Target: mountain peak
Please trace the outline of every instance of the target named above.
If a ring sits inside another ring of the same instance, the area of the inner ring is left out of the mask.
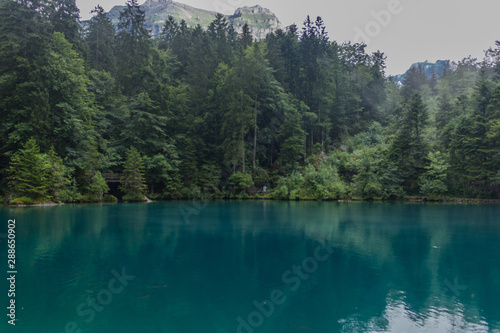
[[[141,6],[148,6],[158,4],[169,4],[173,2],[172,0],[146,0],[144,4]]]
[[[410,70],[414,69],[421,70],[425,74],[427,78],[431,78],[435,74],[439,75],[446,71],[450,65],[450,60],[438,60],[434,63],[430,62],[427,59],[425,62],[421,62],[415,63],[411,65],[409,70],[403,74],[393,76],[393,80],[397,83],[401,85],[405,78],[408,74]]]
[[[246,14],[257,14],[274,15],[269,9],[261,7],[260,5],[256,5],[251,7],[246,6],[238,8],[235,12],[235,15],[241,14],[239,15]]]
[[[280,21],[272,11],[259,5],[250,7],[246,6],[237,9],[233,15],[228,18],[233,24],[237,32],[241,32],[244,24],[248,24],[251,32],[256,39],[263,39],[270,33],[283,28]]]
[[[151,30],[151,33],[154,37],[159,35],[168,17],[172,16],[178,21],[185,20],[188,26],[194,27],[198,24],[206,28],[215,18],[217,12],[192,7],[188,5],[170,0],[146,0],[140,7],[145,11],[146,19],[146,28]],[[247,6],[236,9],[234,15],[225,16],[232,23],[236,31],[241,33],[244,23],[248,24],[251,32],[255,39],[259,40],[265,38],[268,33],[272,33],[278,29],[282,29],[282,25],[274,13],[268,9],[258,5],[250,7]],[[108,15],[114,24],[118,24],[119,13],[125,6],[115,6],[109,11]]]

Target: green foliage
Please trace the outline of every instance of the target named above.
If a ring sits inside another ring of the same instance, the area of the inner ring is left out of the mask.
[[[255,186],[260,189],[264,186],[269,183],[270,179],[268,172],[264,169],[260,168],[253,170],[252,176],[254,183]]]
[[[338,199],[343,198],[347,195],[347,187],[343,181],[339,177],[336,169],[328,163],[321,163],[317,169],[311,165],[307,166],[304,171],[304,188],[302,192],[304,197],[309,198],[314,198],[318,200]]]
[[[139,153],[135,147],[130,147],[126,154],[126,160],[124,166],[123,175],[120,180],[121,184],[120,188],[125,194],[122,200],[129,201],[145,201],[144,193],[147,188],[144,182],[144,173],[145,169],[143,161]]]
[[[118,202],[118,198],[115,197],[115,196],[108,194],[103,197],[103,202],[108,203],[116,203]]]
[[[304,177],[300,172],[296,171],[291,174],[291,175],[280,178],[275,189],[272,193],[272,198],[280,200],[289,200],[287,199],[294,200],[299,199],[301,192],[304,186]]]
[[[37,201],[29,197],[23,196],[24,197],[17,198],[10,201],[10,204],[13,205],[32,205],[37,204]]]
[[[57,197],[58,197],[59,201],[67,203],[73,203],[78,202],[80,201],[82,196],[81,195],[78,190],[77,185],[76,179],[72,178],[71,185],[67,187],[60,191]]]
[[[193,187],[182,187],[180,190],[180,198],[186,199],[189,200],[199,200],[203,198],[202,191],[201,193],[201,188],[196,186],[191,186]]]
[[[9,187],[11,191],[17,195],[28,197],[37,200],[48,200],[50,197],[48,192],[50,183],[49,173],[47,169],[47,162],[44,156],[40,153],[40,149],[34,138],[32,138],[26,142],[21,150],[12,157],[8,170],[9,174]]]
[[[126,6],[120,13],[116,43],[117,73],[116,71],[117,82],[126,96],[132,96],[144,92],[148,79],[151,75],[148,65],[150,54],[151,41],[149,33],[144,26],[145,22],[145,13],[140,7],[137,0],[130,0],[126,4]]]
[[[290,193],[289,195],[289,190],[286,184],[286,181],[283,181],[280,179],[275,190],[273,191],[272,196],[275,199],[280,200],[284,200],[289,199]]]
[[[239,193],[244,192],[253,186],[253,182],[251,174],[239,172],[232,174],[229,178],[230,185],[234,188],[235,192]]]
[[[387,199],[397,194],[398,190],[397,181],[398,183],[397,169],[395,165],[385,159],[385,152],[384,148],[378,147],[364,148],[356,151],[351,155],[350,166],[355,174],[352,178],[353,182],[351,186],[353,196],[366,200],[381,199]]]
[[[12,57],[16,60],[7,67],[0,68],[0,108],[5,111],[2,121],[3,125],[0,133],[2,140],[1,155],[11,156],[19,149],[26,138],[35,137],[43,150],[48,150],[52,145],[60,157],[67,158],[69,164],[74,163],[82,152],[82,148],[87,146],[94,132],[91,123],[93,112],[89,102],[89,95],[86,89],[87,79],[84,69],[84,63],[61,32],[47,33],[42,37],[36,33],[25,37],[22,31],[14,31],[0,28],[4,37],[0,38],[13,39],[0,52],[1,57]],[[41,39],[43,44],[36,43],[36,50],[29,47],[26,51],[13,46],[16,38]]]
[[[426,172],[422,178],[421,192],[425,195],[432,195],[437,196],[445,194],[447,191],[446,181],[448,169],[450,167],[445,156],[441,152],[437,151],[438,152],[430,152],[428,157],[430,164],[426,168]]]
[[[171,165],[171,163],[164,154],[158,154],[150,158],[146,156],[143,159],[146,166],[145,178],[151,186],[151,194],[155,194],[155,186],[163,186],[169,182],[172,178],[172,172],[175,171],[175,167]]]
[[[73,200],[77,195],[77,193],[73,192],[70,186],[73,182],[69,176],[71,170],[63,164],[63,160],[56,154],[54,149],[52,148],[46,156],[46,171],[48,176],[48,180],[50,187],[48,192],[50,197],[55,201],[67,202],[68,201],[77,201]]]
[[[90,21],[86,38],[89,50],[88,51],[88,61],[91,67],[99,71],[104,70],[102,71],[114,72],[115,68],[114,46],[115,40],[115,30],[111,20],[107,17],[106,13],[102,7],[98,5],[91,11],[94,15]]]
[[[411,97],[406,106],[402,119],[399,124],[399,129],[396,134],[391,148],[390,157],[391,161],[397,165],[399,178],[401,179],[404,189],[410,193],[417,191],[418,186],[418,182],[425,169],[426,159],[428,149],[424,137],[424,132],[428,123],[428,116],[427,107],[418,93]]]
[[[74,180],[70,177],[71,169],[64,165],[62,159],[58,156],[52,147],[47,154],[40,153],[40,149],[33,138],[28,140],[21,150],[13,156],[9,168],[9,181],[10,190],[17,195],[21,195],[38,201],[49,200],[60,202],[72,202],[77,201],[79,195]]]
[[[300,109],[303,113],[305,109],[307,109],[306,105],[297,101],[292,101],[284,99],[284,103],[286,103],[284,118],[283,129],[277,137],[282,140],[280,155],[280,159],[284,165],[288,165],[290,169],[293,169],[298,161],[305,153],[305,146],[306,134],[303,129],[302,119]]]
[[[216,195],[220,192],[219,187],[221,176],[221,171],[217,166],[213,165],[204,165],[201,169],[199,180],[201,187],[201,191],[205,194],[212,195]]]
[[[127,194],[122,197],[122,200],[125,202],[141,202],[146,201],[145,196],[140,194],[136,194],[130,193],[132,194]]]
[[[499,43],[487,52],[485,61],[468,58],[450,65],[444,73],[427,78],[422,68],[412,67],[401,87],[385,75],[385,56],[382,52],[366,53],[366,45],[331,41],[321,18],[305,20],[303,30],[293,24],[286,31],[278,30],[261,41],[253,41],[247,26],[239,36],[224,15],[218,14],[207,30],[168,18],[160,37],[153,40],[145,27],[146,14],[136,0],[129,0],[120,14],[116,31],[102,7],[97,6],[86,30],[80,29],[75,1],[7,1],[0,1],[0,167],[0,190],[8,198],[17,197],[37,201],[51,200],[61,202],[114,200],[101,173],[125,173],[121,188],[127,201],[143,200],[147,183],[151,197],[169,199],[217,197],[247,198],[253,190],[271,186],[268,196],[278,199],[306,199],[329,200],[348,197],[365,200],[399,198],[420,193],[435,198],[445,194],[493,197],[500,197],[500,96]]]
[[[96,171],[91,177],[89,182],[86,186],[84,195],[81,197],[81,201],[86,202],[99,202],[103,201],[104,195],[109,192],[109,188],[104,178],[100,172]]]

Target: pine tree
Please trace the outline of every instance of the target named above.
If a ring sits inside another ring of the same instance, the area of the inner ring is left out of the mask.
[[[109,192],[109,188],[103,176],[100,171],[95,171],[92,176],[90,181],[86,188],[87,192],[87,196],[84,201],[96,202],[100,202],[104,200],[104,195]]]
[[[120,181],[121,183],[120,189],[125,194],[123,198],[126,201],[144,201],[144,192],[146,191],[147,187],[144,181],[144,173],[145,169],[143,161],[139,152],[134,147],[130,147],[126,154],[126,162],[125,160],[123,175]]]
[[[473,98],[475,107],[471,113],[458,119],[457,123],[451,135],[450,149],[451,163],[452,169],[455,177],[462,183],[464,194],[471,188],[487,193],[492,190],[491,185],[497,181],[499,156],[499,149],[498,140],[493,139],[497,136],[495,133],[495,125],[498,121],[498,91],[496,92],[491,81],[487,76],[484,67],[480,73],[474,92]]]
[[[285,111],[283,126],[278,138],[282,140],[280,152],[280,161],[286,166],[294,168],[300,157],[305,155],[305,146],[306,134],[302,127],[302,116],[299,109],[305,109],[307,108],[303,102],[294,101],[290,95],[289,97],[282,102],[284,103],[283,107]]]
[[[159,109],[155,102],[151,99],[147,93],[141,93],[130,100],[128,107],[128,113],[124,116],[120,140],[123,146],[132,146],[136,147],[144,154],[148,156],[153,156],[159,153],[164,153],[170,141],[166,130],[166,126],[168,121],[168,117],[159,114]]]
[[[50,178],[47,169],[47,162],[43,155],[40,153],[40,149],[34,138],[30,138],[23,146],[23,148],[12,157],[8,170],[9,176],[9,189],[17,196],[24,196],[34,200],[41,201],[50,199],[48,192],[50,184]]]
[[[46,119],[50,113],[47,92],[48,85],[44,80],[42,69],[47,63],[46,59],[47,47],[50,43],[50,25],[48,21],[42,14],[45,10],[45,4],[15,1],[1,1],[0,6],[0,74],[0,120],[2,124],[0,128],[0,169],[5,170],[9,162],[9,157],[22,148],[27,138],[34,137],[41,137],[32,129],[36,128],[38,133],[44,127]]]
[[[57,155],[53,147],[52,147],[46,155],[47,167],[46,169],[50,186],[48,192],[53,201],[62,202],[73,202],[77,200],[79,195],[74,188],[72,190],[71,186],[73,182],[70,173],[70,169],[65,166],[62,159]]]
[[[245,23],[242,28],[242,32],[240,38],[240,44],[242,49],[245,49],[251,45],[252,45],[253,41],[253,37],[249,26],[247,23]]]
[[[160,35],[159,44],[159,48],[164,50],[173,48],[176,40],[180,32],[180,28],[179,25],[173,16],[169,15],[163,27]]]
[[[102,7],[99,5],[92,10],[93,16],[89,23],[88,33],[86,39],[89,49],[88,56],[88,60],[92,68],[100,71],[104,70],[114,74],[115,67],[115,57],[114,53],[115,35],[115,29],[111,21]]]
[[[399,125],[400,127],[392,144],[390,159],[398,166],[399,178],[402,180],[406,190],[413,192],[418,188],[418,182],[426,164],[427,150],[427,146],[423,139],[423,134],[428,122],[428,114],[427,107],[419,94],[414,94],[412,98],[408,101],[403,117]]]
[[[437,199],[441,195],[445,194],[448,190],[446,183],[447,177],[447,173],[449,166],[445,157],[441,152],[438,151],[434,153],[430,151],[428,158],[430,163],[425,169],[427,170],[423,176],[421,180],[421,193],[428,196],[431,199]]]
[[[405,101],[409,101],[415,93],[420,93],[422,86],[426,84],[428,80],[421,65],[417,66],[412,66],[406,74],[405,79],[404,77],[403,83],[402,94],[405,100]]]
[[[208,35],[212,42],[214,46],[215,58],[217,65],[221,62],[229,63],[231,59],[233,52],[233,47],[236,41],[236,33],[232,25],[223,14],[218,13],[215,18],[213,22],[209,25],[208,30]]]
[[[26,45],[26,49],[22,49],[15,45],[15,40],[18,36],[8,28],[5,33],[13,39],[2,45],[8,46],[0,52],[0,56],[13,60],[9,67],[0,66],[0,108],[6,113],[2,114],[3,121],[0,133],[2,138],[1,153],[10,156],[19,149],[25,138],[34,137],[42,149],[46,151],[53,145],[59,157],[69,158],[68,163],[74,165],[82,149],[93,135],[92,121],[93,111],[90,105],[89,97],[86,84],[88,79],[84,71],[84,62],[60,32],[49,33],[31,32],[26,36],[28,41],[33,41],[33,45]],[[42,18],[33,18],[34,22]],[[42,45],[38,44],[40,40],[44,41]],[[21,37],[25,32],[19,31]]]
[[[55,31],[59,32],[64,34],[66,40],[72,44],[75,48],[81,52],[82,50],[79,19],[79,9],[77,8],[75,0],[51,0],[50,3],[51,8],[50,19]]]
[[[149,32],[145,27],[145,13],[136,0],[129,0],[124,9],[120,13],[117,38],[117,69],[116,76],[118,85],[122,88],[123,92],[126,96],[133,96],[144,91],[149,79],[150,71],[148,67],[150,55],[151,40]]]

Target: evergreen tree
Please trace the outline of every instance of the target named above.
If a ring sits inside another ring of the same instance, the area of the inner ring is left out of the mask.
[[[86,196],[83,197],[83,201],[92,202],[102,202],[105,194],[109,192],[109,188],[104,178],[100,172],[96,171],[91,177],[89,182],[86,187]]]
[[[55,31],[63,33],[66,40],[74,46],[77,50],[82,51],[79,16],[80,10],[77,8],[75,0],[51,0],[49,1],[51,9],[50,19]]]
[[[169,16],[166,21],[159,38],[158,45],[159,49],[164,50],[170,49],[177,58],[181,66],[179,72],[184,77],[186,69],[189,63],[190,51],[189,47],[192,42],[191,33],[193,32],[188,28],[187,23],[183,20],[179,23],[171,16]]]
[[[169,144],[170,140],[166,131],[166,126],[168,121],[168,117],[161,115],[157,106],[147,93],[142,93],[131,99],[128,106],[129,110],[123,117],[123,123],[121,127],[120,142],[122,147],[131,146],[137,147],[142,153],[148,156],[153,156],[159,153],[163,153]]]
[[[451,135],[450,150],[450,159],[454,177],[458,182],[462,184],[464,195],[471,191],[473,192],[480,191],[487,193],[491,191],[491,181],[495,182],[498,171],[498,144],[496,140],[490,140],[497,135],[488,130],[489,126],[494,125],[498,119],[498,111],[496,113],[497,101],[492,82],[487,78],[486,71],[483,69],[480,74],[475,88],[474,97],[474,102],[475,108],[472,113],[467,114],[459,119]]]
[[[242,31],[240,39],[240,44],[242,49],[245,49],[251,45],[252,45],[253,41],[253,38],[250,27],[249,26],[246,22],[242,27]]]
[[[151,195],[157,194],[159,189],[159,193],[162,193],[162,190],[170,183],[177,174],[179,162],[176,150],[175,151],[173,146],[173,151],[168,154],[158,154],[152,157],[143,156],[144,162],[147,167],[145,174],[145,178],[150,186],[150,191]]]
[[[412,66],[407,73],[403,81],[403,85],[402,94],[405,100],[405,101],[409,101],[413,96],[413,95],[417,93],[421,93],[421,89],[423,85],[427,84],[428,79],[421,65],[416,66]]]
[[[92,141],[94,148],[103,156],[99,158],[99,169],[104,170],[108,170],[115,169],[120,162],[120,136],[126,116],[124,104],[116,88],[115,81],[111,74],[103,71],[92,70],[88,72],[89,80],[87,88],[93,102],[93,108],[95,113],[94,120],[94,126],[96,133]]]
[[[77,178],[79,186],[82,190],[81,202],[101,202],[106,194],[109,192],[109,188],[105,180],[100,171],[105,164],[106,157],[98,151],[97,147],[91,146],[81,155],[81,163],[82,167],[77,169],[74,176]]]
[[[49,186],[48,193],[52,200],[58,202],[74,202],[78,200],[79,196],[75,187],[72,186],[73,182],[72,178],[70,175],[70,169],[64,165],[63,161],[56,153],[53,146],[46,155],[46,169],[48,177]]]
[[[45,118],[38,117],[45,121],[36,131],[44,148],[54,145],[57,154],[64,158],[68,158],[68,162],[76,166],[76,161],[84,148],[90,145],[95,132],[92,121],[95,114],[91,104],[90,96],[87,89],[88,78],[86,75],[83,61],[64,38],[61,33],[54,33],[50,49],[51,55],[48,60],[50,67],[44,69],[45,73],[48,97],[48,105],[50,112]]]
[[[282,141],[280,153],[280,161],[286,166],[291,167],[291,170],[295,169],[297,162],[303,157],[305,157],[305,144],[306,134],[303,129],[301,112],[298,110],[307,108],[303,102],[293,101],[289,95],[288,99],[283,101],[283,107],[285,111],[282,130],[279,135],[279,137]]]
[[[312,143],[320,142],[324,147],[325,139],[325,130],[328,126],[329,121],[325,114],[324,100],[326,83],[325,80],[325,73],[322,69],[322,65],[326,57],[326,53],[330,44],[322,18],[318,17],[315,22],[311,21],[309,15],[304,22],[303,32],[301,36],[299,49],[300,55],[300,63],[301,69],[300,74],[300,89],[297,96],[308,105],[310,109],[317,117],[317,123],[310,130]]]
[[[426,164],[427,150],[427,146],[423,138],[424,131],[427,125],[428,119],[428,115],[427,106],[423,103],[422,98],[419,94],[415,94],[407,103],[405,112],[399,125],[399,129],[392,144],[391,153],[391,160],[398,166],[399,177],[403,182],[405,189],[411,193],[415,191],[418,186],[418,182]]]
[[[439,107],[438,112],[436,115],[436,124],[437,128],[441,130],[450,122],[454,115],[454,110],[450,94],[448,89],[447,89],[441,93],[439,97]]]
[[[486,55],[486,60],[489,66],[490,67],[494,70],[498,80],[499,77],[500,79],[500,42],[498,39],[495,43],[495,48],[489,48],[486,52],[485,57]]]
[[[170,48],[174,48],[175,42],[180,32],[180,28],[179,25],[173,16],[169,15],[162,29],[160,36],[159,44],[159,48],[165,50]]]
[[[145,169],[143,161],[139,152],[134,147],[130,147],[126,154],[126,162],[125,160],[123,175],[120,181],[121,183],[120,189],[125,193],[123,199],[126,201],[144,201],[144,193],[147,188],[144,182],[144,173]]]
[[[135,165],[142,179],[128,198],[142,200],[145,178],[153,195],[165,198],[199,198],[205,195],[224,196],[223,192],[236,187],[243,198],[251,184],[277,186],[274,198],[306,198],[331,199],[346,196],[348,182],[353,195],[364,199],[402,197],[401,186],[409,194],[421,193],[435,198],[446,193],[490,197],[500,195],[500,89],[498,85],[498,47],[488,50],[484,62],[468,57],[457,63],[448,64],[444,73],[427,79],[422,67],[412,66],[401,87],[386,78],[384,53],[366,53],[366,45],[330,41],[322,19],[307,18],[300,33],[295,25],[268,35],[265,41],[254,41],[248,24],[239,36],[225,16],[218,14],[206,31],[202,26],[188,27],[187,22],[168,17],[159,39],[153,40],[145,27],[146,17],[137,0],[129,0],[119,17],[117,34],[110,19],[100,6],[96,6],[82,44],[75,0],[54,0],[32,1],[0,0],[0,165],[0,190],[26,196],[27,203],[38,200],[77,201],[80,188],[83,201],[101,201],[110,189],[101,173],[119,173],[124,154],[144,159],[147,168]],[[13,170],[25,152],[39,179],[22,167],[23,177]],[[35,139],[27,150],[28,138]],[[33,177],[26,185],[22,180]],[[87,64],[81,59],[84,52]]]
[[[448,190],[446,183],[447,177],[447,173],[449,166],[444,156],[438,151],[434,153],[430,152],[428,157],[430,164],[426,167],[426,171],[422,178],[421,183],[421,193],[428,196],[429,199],[435,200],[441,195],[445,194]]]
[[[49,200],[50,198],[48,191],[51,184],[49,175],[47,171],[47,162],[44,157],[40,152],[40,149],[33,137],[23,145],[22,149],[13,156],[8,169],[9,175],[9,189],[17,196],[24,196],[37,201]]]
[[[91,67],[99,71],[107,71],[114,74],[115,68],[115,57],[114,53],[115,35],[115,29],[111,21],[102,7],[98,5],[91,11],[94,15],[89,22],[88,32],[86,38],[89,50],[88,55],[88,61]]]
[[[26,37],[28,41],[32,40],[34,45],[26,45],[26,49],[19,48],[17,38],[26,35],[26,31],[15,31],[16,27],[4,26],[4,47],[1,56],[13,57],[9,67],[0,66],[2,79],[0,83],[0,106],[5,112],[3,116],[3,125],[0,131],[3,143],[1,150],[7,156],[11,156],[26,138],[35,137],[43,150],[48,150],[53,144],[59,156],[69,158],[68,163],[74,164],[82,148],[86,146],[94,132],[92,125],[93,111],[90,106],[89,96],[86,89],[87,78],[84,71],[83,61],[62,34],[58,32],[53,33],[43,32],[44,26],[40,26],[40,31],[29,31]],[[33,13],[32,21],[43,20],[40,13]],[[30,14],[31,9],[23,9]]]
[[[144,91],[150,75],[149,60],[150,55],[151,39],[148,31],[145,27],[145,13],[136,0],[129,0],[124,9],[120,13],[117,38],[117,70],[116,74],[117,82],[126,96],[133,96]]]
[[[253,118],[252,98],[246,93],[242,84],[243,80],[241,70],[236,69],[232,71],[227,79],[228,86],[226,88],[228,92],[226,96],[227,110],[224,116],[224,121],[222,129],[222,134],[225,139],[223,145],[225,160],[228,165],[232,165],[234,171],[239,164],[245,174],[247,157],[246,149],[245,138],[253,124],[254,116]],[[227,88],[233,86],[232,90]]]
[[[34,126],[40,131],[41,123],[50,113],[47,101],[47,84],[44,80],[43,67],[47,65],[46,55],[51,35],[49,31],[51,25],[42,14],[45,10],[42,4],[34,2],[0,1],[0,59],[0,110],[0,119],[2,123],[0,127],[0,170],[6,170],[10,157],[16,152],[23,147],[27,139],[35,135]]]
[[[229,63],[231,59],[233,51],[233,47],[236,41],[236,33],[231,23],[227,20],[225,16],[219,13],[217,13],[215,18],[213,22],[209,25],[208,30],[208,35],[212,42],[213,42],[215,54],[215,60],[218,65],[221,62]]]

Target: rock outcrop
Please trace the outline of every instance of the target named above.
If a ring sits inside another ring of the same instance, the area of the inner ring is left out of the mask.
[[[251,7],[246,7],[238,8],[233,15],[228,17],[237,31],[241,33],[243,27],[246,22],[249,26],[254,37],[259,40],[265,38],[267,34],[272,33],[279,29],[283,29],[282,25],[274,13],[269,10],[258,5]]]
[[[184,20],[189,26],[193,27],[199,24],[203,27],[208,27],[215,17],[217,13],[213,11],[204,10],[170,0],[148,0],[140,7],[145,11],[146,17],[146,27],[151,30],[152,36],[158,36],[165,22],[169,16],[172,16],[178,21]],[[265,38],[267,34],[273,32],[283,27],[274,13],[267,9],[258,5],[251,7],[246,7],[238,8],[233,15],[226,16],[228,20],[232,23],[237,32],[241,34],[243,25],[247,22],[255,39],[259,40]],[[114,24],[118,24],[119,14],[126,6],[115,6],[110,11],[108,15]]]

